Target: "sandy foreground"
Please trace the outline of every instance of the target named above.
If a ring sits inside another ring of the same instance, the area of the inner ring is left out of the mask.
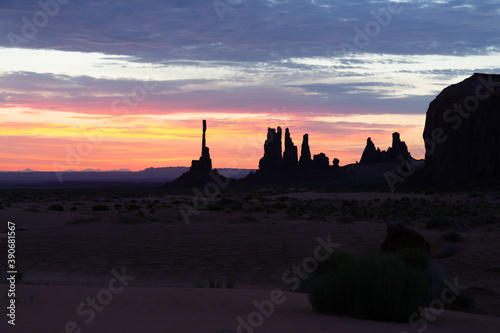
[[[107,333],[112,332],[136,333],[141,332],[155,333],[172,332],[176,333],[189,332],[224,333],[243,332],[332,332],[382,332],[386,333],[417,332],[423,325],[414,327],[407,324],[376,322],[337,316],[319,315],[312,311],[305,294],[285,292],[282,297],[285,302],[275,306],[274,312],[268,317],[261,315],[254,315],[253,319],[256,327],[238,329],[237,317],[246,318],[257,310],[254,301],[261,302],[270,299],[270,290],[211,289],[140,287],[129,287],[113,297],[112,301],[99,312],[95,311],[95,318],[87,324],[90,315],[80,316],[76,313],[76,308],[88,297],[95,297],[102,289],[94,287],[38,286],[20,286],[18,314],[15,330],[2,323],[2,332],[65,332],[65,327],[74,322],[75,332]],[[498,332],[500,318],[445,311],[438,316],[434,322],[429,322],[425,332]]]
[[[476,314],[445,311],[432,320],[417,325],[375,322],[337,316],[320,315],[313,312],[305,293],[288,292],[292,267],[303,263],[322,242],[338,244],[339,250],[357,253],[376,253],[385,237],[385,223],[373,221],[356,221],[341,223],[330,217],[325,221],[292,218],[283,211],[272,212],[245,206],[245,211],[203,211],[186,222],[175,204],[155,208],[154,223],[148,220],[127,222],[116,218],[117,211],[95,212],[90,207],[104,200],[86,200],[69,198],[64,204],[65,212],[46,211],[47,202],[22,201],[0,210],[0,231],[5,231],[7,220],[16,222],[17,266],[25,272],[25,278],[16,286],[16,328],[7,324],[8,316],[2,315],[1,332],[94,332],[206,332],[210,333],[255,332],[497,332],[500,325],[500,274],[497,268],[500,256],[499,228],[475,228],[461,233],[466,239],[459,254],[437,261],[445,270],[447,279],[458,278],[460,283],[468,285],[476,301]],[[396,199],[402,195],[385,193],[343,194],[302,193],[289,195],[302,200],[369,200],[389,197]],[[420,228],[421,233],[436,251],[447,244],[439,237],[444,231]],[[149,201],[173,202],[190,198],[164,198],[145,198]],[[87,298],[97,298],[102,305],[93,310]],[[220,282],[222,288],[208,288],[209,280]],[[7,294],[7,284],[0,284],[1,295]],[[8,299],[2,296],[0,302],[5,310]],[[6,248],[2,242],[2,262],[5,257]],[[78,211],[72,212],[69,207],[78,204]],[[271,310],[269,306],[273,298],[276,302]],[[116,275],[130,277],[121,281]]]

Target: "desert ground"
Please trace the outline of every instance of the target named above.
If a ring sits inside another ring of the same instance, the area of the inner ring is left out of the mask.
[[[447,279],[458,279],[474,299],[474,307],[463,311],[444,311],[427,323],[426,332],[497,332],[500,322],[500,193],[445,193],[331,193],[301,189],[246,191],[227,191],[207,200],[200,200],[190,191],[176,193],[161,189],[67,190],[18,189],[0,191],[0,232],[6,234],[8,220],[16,225],[16,267],[25,274],[16,286],[16,323],[15,330],[2,315],[2,332],[208,332],[213,333],[254,332],[418,332],[422,328],[405,323],[385,323],[314,313],[305,293],[299,292],[290,284],[294,266],[301,266],[323,241],[338,244],[337,251],[357,253],[381,253],[380,245],[385,240],[387,223],[401,221],[416,228],[430,244],[434,261],[442,268]],[[253,316],[254,324],[242,329],[240,318],[247,322],[257,308],[255,304],[280,299],[274,304],[272,314]],[[86,302],[90,296],[104,302],[94,310]],[[1,294],[6,294],[5,269],[2,268]],[[6,260],[6,242],[1,238],[2,260]],[[451,231],[461,236],[459,240],[447,236]],[[204,203],[193,207],[193,200]],[[186,209],[192,209],[186,218]]]

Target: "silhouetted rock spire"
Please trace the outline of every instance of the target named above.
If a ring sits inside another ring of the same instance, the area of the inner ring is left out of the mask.
[[[376,148],[370,137],[369,138],[368,136],[366,145],[361,157],[360,164],[365,164],[376,163],[378,159],[377,149]]]
[[[277,170],[281,167],[282,153],[282,145],[281,140],[282,134],[282,130],[279,126],[276,131],[275,129],[268,128],[267,138],[264,145],[264,156],[260,159],[259,164],[259,170],[268,171],[272,172]]]
[[[190,169],[172,182],[166,184],[166,186],[173,187],[181,187],[204,186],[209,183],[213,183],[222,184],[227,182],[227,178],[217,173],[217,170],[212,170],[212,161],[209,153],[209,149],[206,145],[206,135],[207,125],[206,120],[203,120],[202,148],[200,160],[193,160]]]
[[[192,161],[191,170],[200,171],[207,171],[207,172],[212,170],[212,161],[210,157],[209,150],[209,149],[206,145],[206,133],[207,127],[206,120],[203,120],[202,148],[200,160],[194,160]]]
[[[299,166],[304,167],[302,166],[307,166],[311,164],[311,155],[308,140],[308,134],[304,134],[303,136],[303,140],[301,150],[301,154],[299,162]]]
[[[285,149],[283,154],[283,158],[282,165],[284,169],[287,169],[297,167],[298,163],[298,153],[297,146],[294,145],[292,140],[290,136],[290,133],[288,128],[286,128],[285,133]]]

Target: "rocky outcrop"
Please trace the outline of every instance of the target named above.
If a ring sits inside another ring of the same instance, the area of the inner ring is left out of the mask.
[[[426,152],[425,162],[427,174],[432,175],[434,180],[438,182],[460,183],[482,181],[487,185],[492,179],[498,186],[498,177],[500,173],[500,75],[474,73],[475,74],[461,82],[447,87],[431,102],[427,111],[423,137],[425,142]]]
[[[368,137],[367,142],[360,161],[361,164],[368,164],[375,163],[379,162],[380,149],[377,150],[377,149],[372,141],[370,137]]]
[[[329,164],[329,158],[323,153],[318,154],[314,155],[313,162],[316,167],[323,168],[328,168]]]
[[[387,161],[398,161],[400,155],[403,159],[408,160],[410,155],[407,146],[405,142],[400,140],[400,133],[396,132],[392,134],[393,139],[392,143],[392,147],[389,147],[387,151],[386,158]]]
[[[301,154],[299,162],[299,166],[304,167],[306,167],[310,165],[312,161],[311,158],[310,148],[309,147],[308,134],[304,134],[303,136],[303,140],[301,150]]]
[[[380,148],[376,148],[370,137],[367,139],[367,143],[362,155],[360,162],[360,164],[368,164],[388,162],[399,162],[400,158],[407,160],[411,157],[409,153],[405,142],[400,140],[400,134],[396,132],[391,135],[393,136],[392,147],[389,147],[387,151],[381,151]]]
[[[312,160],[309,145],[308,134],[304,134],[303,139],[300,160],[298,157],[298,151],[297,147],[293,142],[288,128],[285,129],[285,148],[282,156],[282,146],[281,142],[282,132],[281,128],[277,126],[277,129],[268,128],[267,137],[264,146],[264,155],[259,162],[259,169],[254,179],[258,179],[260,177],[259,181],[263,181],[267,180],[274,181],[284,181],[288,179],[295,181],[299,179],[302,181],[313,178],[321,178],[321,175],[331,176],[330,170],[339,169],[338,160],[335,168],[329,165],[329,159],[324,153],[316,154]]]
[[[268,128],[267,138],[264,145],[264,156],[260,159],[259,164],[259,170],[262,170],[264,172],[273,172],[280,169],[282,160],[282,140],[281,142],[282,134],[282,130],[279,126],[276,131],[275,129]]]
[[[338,158],[334,158],[333,162],[331,163],[333,163],[333,167],[335,168],[339,168],[339,166],[340,160]]]
[[[416,230],[401,223],[392,223],[387,226],[387,235],[385,240],[381,246],[381,251],[388,253],[393,253],[405,248],[418,248],[430,252],[431,250],[429,243],[424,240],[424,239]]]
[[[297,146],[294,145],[290,135],[289,129],[287,128],[286,127],[285,134],[285,149],[283,153],[283,157],[282,164],[284,170],[289,169],[296,168],[298,164],[298,153]]]

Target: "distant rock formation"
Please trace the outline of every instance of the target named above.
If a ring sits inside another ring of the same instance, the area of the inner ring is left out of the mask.
[[[287,128],[286,127],[285,134],[285,149],[283,155],[282,165],[285,170],[287,169],[296,168],[298,164],[298,153],[297,146],[294,145],[290,135],[289,129]]]
[[[278,130],[269,128],[268,127],[267,138],[264,145],[264,156],[260,159],[259,164],[259,170],[262,170],[264,172],[273,172],[277,170],[280,170],[282,162],[282,144],[281,140],[282,136],[282,130],[280,126],[276,129]]]
[[[461,82],[447,87],[431,102],[427,111],[425,127],[423,134],[426,150],[426,170],[437,182],[460,183],[481,181],[485,184],[494,183],[499,186],[498,177],[500,173],[500,75],[474,73],[475,74]]]
[[[209,149],[206,145],[206,135],[207,125],[206,120],[203,120],[202,148],[199,160],[192,160],[190,169],[172,182],[166,184],[167,187],[181,187],[200,186],[204,186],[209,183],[215,182],[216,184],[227,183],[227,178],[217,173],[217,170],[212,170],[212,161],[209,153]]]
[[[210,157],[209,150],[209,149],[206,145],[206,131],[207,129],[206,120],[203,120],[203,124],[202,145],[201,156],[199,160],[193,160],[191,166],[190,170],[192,171],[199,172],[208,172],[212,170],[212,161]]]
[[[329,158],[323,153],[319,153],[321,154],[314,155],[313,162],[315,166],[322,168],[327,168],[329,165]]]
[[[311,164],[312,160],[311,159],[311,155],[309,145],[308,135],[307,133],[303,135],[303,140],[301,150],[301,155],[299,161],[299,166],[302,167],[307,167]]]
[[[410,154],[407,147],[405,142],[400,140],[400,134],[396,132],[392,134],[393,138],[392,147],[389,147],[387,151],[381,151],[380,148],[376,148],[370,137],[367,139],[367,143],[362,155],[360,162],[360,164],[369,164],[387,162],[398,162],[400,157],[404,158],[406,160],[410,159]]]
[[[303,137],[300,159],[298,157],[298,147],[293,143],[289,129],[285,128],[284,145],[284,151],[282,155],[282,145],[281,141],[282,135],[282,130],[280,126],[276,129],[268,128],[267,133],[267,138],[264,144],[264,155],[259,162],[259,170],[251,178],[257,181],[278,181],[286,182],[286,178],[293,182],[316,178],[320,179],[322,174],[326,174],[331,175],[331,170],[339,168],[339,162],[336,158],[336,165],[329,166],[329,159],[324,153],[316,154],[312,160],[309,145],[309,139],[308,134],[304,134]]]
[[[275,129],[267,128],[267,137],[264,144],[264,155],[259,162],[259,169],[255,172],[248,175],[243,179],[230,183],[236,186],[242,185],[251,187],[258,186],[282,186],[289,187],[302,186],[309,187],[314,186],[331,189],[338,189],[355,188],[361,190],[387,188],[386,172],[399,173],[400,166],[398,162],[390,165],[384,164],[369,164],[365,165],[353,164],[340,167],[340,162],[338,158],[334,158],[332,164],[324,152],[312,156],[310,147],[308,134],[303,135],[300,158],[297,153],[297,146],[293,143],[289,129],[285,128],[284,141],[284,150],[283,155],[281,142],[282,134],[281,127]],[[389,151],[378,152],[384,156],[380,161],[385,161],[388,156],[394,156],[394,160],[400,162],[396,159],[400,154],[409,156],[406,146],[396,132],[393,136],[393,144]],[[377,155],[377,150],[372,142],[372,149]]]
[[[394,223],[388,224],[387,229],[387,235],[385,240],[381,246],[381,251],[388,253],[393,253],[405,248],[418,248],[430,252],[431,250],[429,243],[425,241],[423,237],[414,229],[406,226],[402,223]]]

